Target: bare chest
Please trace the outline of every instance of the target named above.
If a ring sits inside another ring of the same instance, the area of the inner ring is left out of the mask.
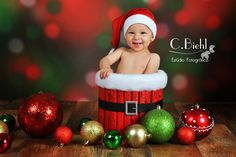
[[[150,59],[150,57],[148,55],[144,56],[138,55],[140,56],[136,55],[138,56],[132,55],[134,56],[130,55],[127,55],[122,57],[120,62],[118,66],[117,72],[122,73],[144,73],[145,70]]]

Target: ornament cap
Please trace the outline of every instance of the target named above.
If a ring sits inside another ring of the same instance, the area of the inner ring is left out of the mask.
[[[84,142],[84,146],[88,146],[89,144],[89,140],[88,140]]]
[[[201,107],[199,106],[201,105],[197,104],[194,106],[198,109]]]
[[[150,133],[149,133],[145,135],[147,139],[150,139],[152,137]]]
[[[161,106],[159,105],[158,104],[156,109],[159,110],[161,109]]]

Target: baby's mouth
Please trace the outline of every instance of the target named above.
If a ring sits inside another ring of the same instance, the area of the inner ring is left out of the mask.
[[[141,45],[143,43],[141,42],[133,42],[134,45]]]

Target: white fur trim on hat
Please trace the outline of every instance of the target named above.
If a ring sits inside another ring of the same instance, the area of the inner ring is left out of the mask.
[[[154,38],[155,40],[157,29],[156,24],[152,19],[147,16],[140,14],[135,14],[137,15],[133,15],[129,17],[128,17],[124,23],[123,29],[124,37],[129,27],[134,24],[138,23],[145,24],[152,32]]]
[[[126,91],[134,91],[153,90],[164,89],[167,83],[167,74],[162,70],[158,70],[158,72],[151,74],[124,74],[112,73],[105,79],[101,79],[100,76],[100,72],[99,70],[96,74],[96,84],[101,87],[109,89],[114,89]]]

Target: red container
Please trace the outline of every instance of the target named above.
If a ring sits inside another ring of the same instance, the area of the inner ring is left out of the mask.
[[[136,107],[132,103],[133,101],[135,105],[135,101],[139,104],[147,105],[151,103],[159,103],[161,106],[161,103],[163,99],[163,91],[161,90],[149,91],[125,91],[108,89],[99,87],[99,105],[104,102],[111,103],[109,102],[113,103],[108,105],[123,105],[125,109],[125,102],[131,102],[132,109]],[[128,126],[132,124],[136,124],[143,116],[145,112],[138,112],[137,116],[136,113],[136,109],[133,109],[130,113],[130,111],[125,112],[107,110],[102,108],[103,107],[99,107],[98,112],[98,120],[104,127],[105,131],[114,130],[120,131],[122,132]],[[127,113],[130,114],[136,114],[134,115],[127,115]],[[129,108],[128,105],[126,109]]]
[[[162,106],[163,96],[163,91],[162,87],[166,86],[167,81],[167,77],[165,73],[162,74],[166,77],[160,79],[164,79],[162,83],[151,83],[147,79],[147,83],[138,81],[130,83],[129,77],[128,75],[127,85],[119,84],[119,82],[124,82],[127,78],[126,74],[124,78],[122,74],[112,74],[105,80],[100,80],[98,72],[97,74],[96,81],[99,88],[99,98],[98,103],[99,107],[98,110],[98,121],[103,125],[105,132],[112,130],[116,130],[124,133],[127,126],[138,123],[140,119],[144,116],[145,112],[146,112],[157,107],[158,104]],[[145,74],[143,74],[142,78],[146,79]],[[155,77],[157,75],[151,74]],[[133,88],[129,86],[136,86]],[[149,90],[145,90],[146,87]]]

